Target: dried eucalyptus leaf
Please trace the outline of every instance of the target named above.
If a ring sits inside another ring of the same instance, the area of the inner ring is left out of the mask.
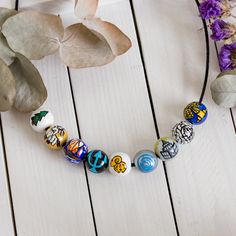
[[[16,94],[16,86],[15,81],[11,72],[9,68],[6,63],[2,60],[0,58],[0,112],[9,110],[12,106],[14,102]]]
[[[27,58],[20,54],[16,53],[16,57],[14,62],[10,66],[10,70],[12,71],[14,78],[16,82],[16,89],[17,91],[14,106],[18,111],[23,112],[29,112],[37,109],[43,104],[47,97],[47,91],[45,87],[41,77],[38,71],[34,66]]]
[[[1,32],[0,33],[0,58],[8,65],[10,65],[14,60],[15,54],[9,47],[5,38]]]
[[[62,23],[61,18],[58,16],[47,14],[42,13],[34,11],[25,11],[11,17],[6,20],[2,27],[2,32],[6,38],[9,45],[15,52],[18,52],[30,59],[38,60],[57,51],[59,47],[61,39],[63,38],[64,29]]]
[[[97,33],[95,34],[82,24],[78,23],[70,26],[65,29],[65,34],[60,49],[60,55],[63,62],[68,66],[75,68],[80,68],[104,65],[111,62],[115,58],[110,47],[106,41],[100,34],[99,38]]]
[[[118,27],[111,23],[102,20],[98,18],[93,18],[91,19],[86,19],[84,22],[85,26],[92,30],[97,32],[101,34],[106,40],[110,46],[114,55],[118,56],[126,52],[132,45],[131,41],[130,40]]]
[[[16,12],[18,11],[14,11],[16,10],[6,8],[0,7],[0,27],[2,27],[3,23],[10,17],[18,13]]]
[[[231,108],[236,106],[236,71],[226,71],[228,72],[223,72],[219,74],[215,80],[211,83],[211,92],[214,102],[220,106],[227,108]]]
[[[76,0],[75,3],[75,15],[80,18],[84,19],[85,18],[89,18],[95,15],[98,5],[98,0]]]

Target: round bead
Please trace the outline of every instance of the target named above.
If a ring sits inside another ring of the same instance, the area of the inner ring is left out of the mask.
[[[181,122],[175,125],[172,130],[172,137],[180,144],[186,144],[190,142],[191,142],[194,137],[194,133],[193,126],[192,124],[186,121],[181,121]]]
[[[87,155],[87,165],[89,170],[94,173],[100,173],[104,171],[108,166],[108,161],[109,163],[108,157],[103,151],[99,150],[92,150],[94,151],[90,151]]]
[[[197,102],[193,102],[189,104],[188,104],[186,108],[184,110],[184,115],[185,119],[191,123],[192,124],[197,125],[201,124],[206,120],[208,113],[206,106],[204,104]]]
[[[109,170],[112,174],[116,175],[123,176],[127,175],[131,170],[131,162],[130,157],[125,153],[119,152],[112,155],[111,155],[109,163]]]
[[[142,172],[146,173],[154,171],[157,167],[158,163],[158,161],[157,157],[154,152],[148,150],[144,150],[139,152],[135,155],[134,163],[135,161],[135,166]]]
[[[162,137],[164,138],[160,138],[156,143],[155,148],[155,152],[161,160],[166,161],[171,159],[175,157],[177,154],[179,150],[177,142],[173,139],[168,137]]]
[[[46,109],[40,108],[32,113],[30,119],[30,123],[33,130],[37,132],[41,132],[41,133],[45,131],[46,129],[54,124],[54,119],[53,115],[50,111]]]
[[[72,139],[68,141],[64,147],[64,150],[67,160],[71,162],[71,163],[78,164],[86,159],[86,155],[88,151],[88,147],[87,146],[82,140],[78,139]]]
[[[47,129],[45,134],[44,139],[50,149],[54,150],[58,150],[62,148],[65,144],[68,138],[68,134],[66,130],[62,127],[58,125],[54,125]]]

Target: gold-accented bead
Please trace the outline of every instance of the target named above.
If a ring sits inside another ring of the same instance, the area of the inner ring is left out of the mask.
[[[45,134],[44,139],[50,149],[54,150],[58,150],[62,148],[66,143],[68,138],[68,134],[66,130],[62,127],[58,125],[53,125],[55,126],[52,126],[47,130]]]

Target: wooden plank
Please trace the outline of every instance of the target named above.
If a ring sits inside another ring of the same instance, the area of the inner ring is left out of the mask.
[[[145,81],[144,73],[137,43],[129,1],[123,0],[121,1],[112,1],[112,3],[102,4],[97,15],[115,23],[131,37],[133,44],[133,48],[125,55],[119,58],[113,64],[98,68],[91,68],[79,70],[71,70],[72,81],[78,117],[80,122],[82,137],[89,145],[90,149],[100,148],[110,154],[117,151],[123,151],[128,153],[132,158],[136,152],[142,149],[152,149],[156,138],[155,130]],[[123,178],[115,177],[107,173],[96,175],[89,173],[89,179],[98,233],[98,235],[106,236],[115,235],[176,235],[175,227],[167,187],[162,164],[160,163],[158,170],[154,173],[145,175],[134,169],[129,176]]]
[[[196,136],[194,141],[190,144],[182,147],[178,158],[171,162],[166,163],[180,235],[217,236],[225,235],[232,236],[236,234],[236,226],[234,221],[236,213],[235,167],[236,163],[235,154],[235,136],[228,110],[220,108],[214,104],[210,97],[208,84],[206,96],[204,101],[209,109],[209,117],[206,123],[196,129]],[[205,48],[204,33],[197,30],[203,26],[198,16],[198,12],[194,1],[182,0],[173,1],[137,0],[133,2],[142,44],[148,77],[150,82],[159,127],[161,135],[168,135],[172,126],[182,118],[182,111],[185,105],[199,97],[203,81],[205,61]],[[211,46],[210,82],[219,73],[216,56],[213,45]]]
[[[0,194],[1,192],[0,201],[0,235],[8,236],[12,236],[15,235],[14,232],[12,209],[10,197],[10,187],[8,181],[7,170],[7,166],[5,158],[3,142],[1,135],[0,136]],[[0,6],[2,7],[13,8],[15,7],[15,1],[13,0],[12,1],[8,0],[1,0]],[[2,134],[2,127],[0,127],[0,134]]]
[[[83,167],[73,166],[64,159],[62,152],[53,152],[47,149],[46,145],[44,144],[42,135],[33,132],[29,125],[29,116],[12,111],[3,115],[3,120],[5,135],[7,155],[8,159],[13,198],[18,234],[28,236],[32,235],[36,236],[51,235],[79,235],[95,235],[85,175]],[[72,137],[77,136],[77,131],[75,118],[68,79],[66,70],[64,66],[60,64],[58,57],[53,56],[36,63],[43,77],[49,92],[49,97],[45,106],[50,108],[53,112],[57,123],[67,128]]]
[[[29,115],[19,113],[12,111],[3,115],[4,132],[11,182],[17,229],[19,235],[31,236],[58,235],[95,235],[91,208],[89,198],[87,184],[83,167],[73,166],[64,159],[62,152],[53,152],[49,151],[43,141],[42,135],[34,133],[29,126]],[[48,90],[49,97],[45,105],[51,109],[55,116],[56,122],[62,126],[66,127],[72,137],[78,136],[77,127],[66,67],[61,64],[57,55],[55,55],[34,63],[39,69],[43,77]],[[24,4],[23,0],[19,2],[20,9]]]
[[[11,8],[14,9],[15,7],[15,0],[1,0],[0,6],[3,7]]]
[[[1,135],[0,138],[0,190],[1,194],[0,201],[0,235],[9,236],[13,236],[14,234],[14,230],[12,218],[11,206],[10,199],[8,182],[7,175],[6,166],[3,149]],[[0,132],[2,132],[1,127],[0,128]]]

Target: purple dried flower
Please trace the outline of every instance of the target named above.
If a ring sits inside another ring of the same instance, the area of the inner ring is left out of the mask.
[[[236,31],[235,26],[222,20],[218,19],[212,23],[210,27],[212,31],[212,33],[211,38],[216,41],[224,40],[229,38],[233,35],[234,35]]]
[[[219,54],[219,62],[221,70],[232,70],[236,68],[236,42],[234,42],[234,43],[222,46],[221,50]]]
[[[203,0],[203,2],[201,2],[199,8],[200,14],[203,19],[208,19],[213,18],[213,19],[224,16],[229,16],[230,14],[230,6],[227,0]]]
[[[205,0],[200,4],[199,8],[200,14],[203,19],[217,18],[217,17],[221,16],[222,12],[220,5],[220,0]]]

